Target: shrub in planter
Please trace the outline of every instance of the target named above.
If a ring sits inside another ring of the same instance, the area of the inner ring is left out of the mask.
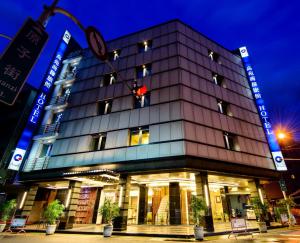
[[[206,204],[203,198],[192,196],[191,205],[191,207],[190,205],[193,214],[193,218],[195,226],[194,227],[194,231],[195,239],[198,240],[203,240],[204,236],[204,219],[207,208]]]
[[[5,229],[6,223],[6,222],[13,214],[16,207],[16,200],[14,199],[7,201],[0,205],[0,232],[1,232]]]
[[[115,218],[120,215],[120,209],[117,203],[112,202],[112,200],[110,199],[105,198],[104,204],[101,206],[99,210],[99,214],[101,214],[105,223],[107,223],[108,224],[104,226],[104,230],[103,233],[104,237],[110,237],[112,234],[113,229],[113,225],[112,223],[114,219]]]
[[[288,197],[285,199],[281,199],[276,202],[276,205],[279,215],[278,219],[279,217],[280,219],[282,214],[286,214],[288,217],[289,222],[289,226],[291,226],[295,225],[295,217],[292,215],[291,210],[293,208],[297,205],[296,204],[293,199],[292,197]]]
[[[65,207],[61,204],[59,200],[55,200],[49,204],[46,209],[44,213],[44,217],[46,220],[47,225],[46,229],[46,233],[47,235],[54,234],[57,224],[56,226],[56,221],[59,219],[63,212]]]
[[[258,220],[258,225],[260,233],[261,232],[267,232],[267,227],[266,222],[268,219],[268,212],[269,204],[266,202],[262,202],[259,197],[255,197],[251,199],[251,204],[254,208],[254,211],[256,216]]]

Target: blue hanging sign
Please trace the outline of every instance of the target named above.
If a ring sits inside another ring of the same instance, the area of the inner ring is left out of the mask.
[[[249,56],[248,52],[246,47],[241,47],[239,49],[247,75],[250,88],[251,88],[252,92],[259,114],[267,139],[272,155],[277,171],[286,171],[287,169],[281,150],[276,138],[271,125],[269,116],[263,99],[252,67],[250,63]]]

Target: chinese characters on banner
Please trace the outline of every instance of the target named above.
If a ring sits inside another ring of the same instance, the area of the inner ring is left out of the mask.
[[[38,23],[29,18],[25,23],[11,42],[8,47],[5,51],[0,60],[0,102],[2,102],[9,105],[13,105],[29,74],[31,70],[38,58],[48,38],[48,34],[47,34],[42,26]]]
[[[262,98],[254,72],[249,60],[249,55],[246,47],[241,47],[239,49],[247,75],[249,83],[250,88],[251,88],[260,117],[262,122],[265,133],[267,138],[272,155],[276,168],[279,171],[283,171],[287,170],[287,168],[281,151],[275,135],[272,129],[269,116],[265,106],[264,101]]]

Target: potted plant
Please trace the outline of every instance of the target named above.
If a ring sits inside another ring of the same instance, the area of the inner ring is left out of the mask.
[[[194,235],[196,240],[203,240],[204,236],[204,221],[205,213],[207,209],[207,207],[204,200],[202,198],[194,196],[192,196],[191,204],[191,208],[193,215],[193,220],[195,225],[194,228]]]
[[[295,224],[295,220],[294,216],[291,213],[291,208],[294,208],[296,205],[292,197],[288,197],[285,199],[281,199],[275,203],[278,209],[279,213],[280,220],[283,215],[287,215],[288,219],[289,226],[293,226]]]
[[[48,205],[44,213],[44,216],[46,220],[47,225],[46,228],[46,234],[49,235],[54,234],[57,224],[56,225],[57,220],[62,214],[64,210],[65,206],[61,204],[59,200],[56,199]]]
[[[99,212],[102,216],[105,223],[107,223],[108,224],[104,226],[104,230],[103,233],[104,237],[109,237],[112,235],[113,227],[113,223],[112,225],[114,218],[116,218],[120,213],[120,209],[117,203],[111,201],[113,200],[106,198],[105,197],[104,204],[100,207]]]
[[[16,200],[14,199],[7,201],[0,205],[0,215],[1,213],[0,222],[0,232],[3,232],[5,228],[6,224],[6,222],[12,215],[16,207]]]
[[[259,197],[255,197],[251,199],[251,204],[254,208],[254,211],[256,216],[258,220],[258,223],[259,231],[265,233],[267,232],[267,226],[266,221],[268,218],[268,210],[269,206],[267,202],[262,202]]]

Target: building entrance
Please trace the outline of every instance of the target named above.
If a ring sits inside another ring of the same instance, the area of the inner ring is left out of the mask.
[[[250,202],[250,198],[257,195],[257,188],[253,185],[255,184],[253,180],[249,179],[232,177],[228,177],[219,175],[209,175],[208,178],[210,195],[212,212],[214,222],[229,222],[230,218],[241,217],[251,220],[251,219],[255,220],[256,218]]]

